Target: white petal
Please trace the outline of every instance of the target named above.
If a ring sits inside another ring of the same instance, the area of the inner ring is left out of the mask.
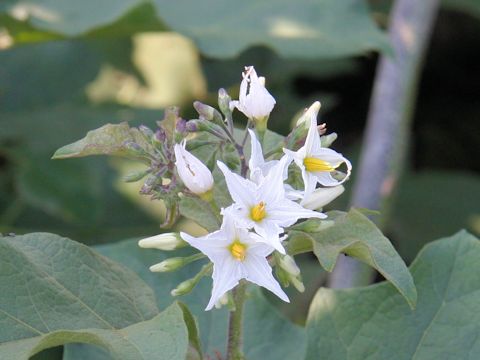
[[[302,169],[302,176],[304,183],[304,196],[307,197],[315,190],[317,183],[317,176],[313,173],[306,171],[306,169]],[[329,173],[324,173],[327,174]]]
[[[187,242],[192,246],[196,248],[206,255],[211,259],[209,260],[215,261],[219,258],[229,255],[228,248],[229,242],[225,235],[224,230],[219,230],[205,236],[196,238],[189,235],[183,232],[180,233],[181,238]]]
[[[261,195],[261,200],[265,202],[267,206],[271,203],[279,200],[285,198],[285,191],[283,182],[284,178],[284,174],[286,166],[291,162],[291,158],[285,155],[269,172],[259,186],[258,190]]]
[[[267,289],[276,295],[285,302],[289,302],[288,296],[287,296],[273,276],[272,274],[272,270],[265,258],[258,256],[249,256],[243,263],[247,273],[246,279],[254,283]]]
[[[230,290],[237,285],[239,281],[243,276],[243,275],[239,268],[239,262],[226,257],[220,262],[214,263],[214,270],[212,276],[213,280],[213,284],[212,293],[210,300],[205,310],[210,310],[225,293]]]
[[[307,209],[296,203],[292,201],[286,199],[281,203],[277,204],[269,213],[270,217],[281,227],[286,227],[292,225],[297,222],[298,219],[305,218],[316,218],[323,219],[327,217],[325,214]]]
[[[280,240],[280,235],[284,230],[274,221],[269,221],[267,218],[260,223],[255,223],[254,228],[258,235],[260,235],[259,241],[263,242],[271,246],[281,253],[281,254],[285,254],[286,252]]]
[[[310,120],[310,124],[306,140],[305,141],[306,154],[310,154],[317,151],[321,148],[321,145],[320,136],[317,129],[317,123],[316,114],[312,113]]]
[[[262,168],[263,167],[265,162],[262,150],[261,145],[258,141],[253,130],[249,129],[248,128],[249,135],[250,133],[251,143],[251,154],[249,162],[249,168],[251,172],[258,168]]]
[[[185,185],[189,190],[196,194],[201,194],[210,190],[213,186],[214,182],[213,177],[209,169],[197,158],[184,148],[185,142],[181,145],[175,144],[174,148],[177,172]]]
[[[253,195],[253,192],[256,187],[255,183],[245,179],[229,170],[227,166],[221,162],[217,160],[217,165],[224,175],[229,192],[233,200],[238,203],[245,206],[250,207],[255,205],[255,199]]]

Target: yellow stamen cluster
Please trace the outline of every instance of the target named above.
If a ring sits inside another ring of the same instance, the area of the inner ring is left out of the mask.
[[[228,248],[231,254],[236,260],[240,261],[244,261],[246,256],[246,252],[247,246],[239,241],[240,240],[235,240]]]
[[[266,205],[262,200],[261,202],[251,208],[250,215],[250,216],[252,220],[257,222],[263,220],[266,216],[266,211],[265,209]]]
[[[305,157],[303,163],[307,171],[312,172],[317,172],[321,171],[328,172],[334,171],[336,167],[333,167],[329,162],[313,157]]]

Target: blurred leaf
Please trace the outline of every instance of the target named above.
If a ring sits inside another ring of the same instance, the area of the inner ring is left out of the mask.
[[[22,236],[0,237],[0,301],[2,308],[0,322],[7,331],[0,331],[0,359],[26,359],[43,349],[71,342],[85,342],[103,346],[115,357],[125,359],[151,358],[176,359],[184,357],[187,349],[187,330],[184,324],[182,311],[175,304],[159,315],[152,290],[131,271],[99,255],[91,249],[73,241],[52,234],[35,233]]]
[[[71,144],[62,147],[56,151],[52,158],[55,159],[63,159],[75,157],[81,157],[93,155],[111,155],[129,157],[136,155],[127,145],[130,143],[136,144],[143,148],[148,148],[150,146],[140,132],[136,128],[132,128],[125,122],[120,124],[107,124],[97,129],[89,131],[85,137]]]
[[[304,351],[306,344],[304,329],[293,324],[281,316],[263,296],[260,290],[252,290],[246,304],[244,326],[244,349],[246,358],[250,360],[269,360],[286,359],[299,360],[304,358]],[[170,294],[171,289],[175,288],[180,282],[195,275],[202,264],[193,264],[183,268],[174,273],[164,274],[152,273],[148,270],[149,266],[172,256],[185,255],[192,252],[187,249],[177,252],[163,252],[150,249],[140,249],[134,239],[97,248],[101,253],[129,267],[154,288],[159,307],[164,308],[174,300]],[[227,327],[227,308],[205,312],[204,310],[211,293],[211,281],[202,280],[190,294],[180,298],[186,303],[198,322],[205,355],[215,358],[215,351],[225,354]],[[63,360],[72,360],[76,358],[66,358]],[[258,330],[261,323],[261,331]]]
[[[239,5],[237,2],[212,0],[200,3],[192,0],[177,1],[153,0],[158,16],[163,20],[155,21],[149,4],[139,0],[124,0],[98,3],[91,0],[81,2],[65,1],[59,4],[56,0],[40,0],[32,4],[26,4],[19,1],[12,1],[3,6],[4,16],[23,24],[23,32],[12,32],[19,41],[33,41],[56,36],[76,37],[81,35],[102,36],[113,34],[117,31],[121,34],[127,34],[133,31],[162,30],[164,22],[171,29],[192,38],[204,54],[215,57],[233,57],[252,45],[267,45],[284,57],[305,58],[334,58],[362,53],[372,50],[384,49],[388,47],[386,38],[371,20],[367,5],[364,1],[346,0],[341,2],[330,0],[314,3],[306,1],[293,3],[284,0],[266,1],[261,2],[250,0]]]
[[[480,243],[476,238],[465,232],[461,232],[451,237],[442,239],[426,246],[420,253],[412,265],[411,270],[418,288],[418,303],[415,311],[410,310],[391,284],[383,283],[362,288],[341,290],[325,289],[319,290],[311,306],[307,325],[308,339],[308,347],[306,359],[318,359],[319,354],[328,359],[439,359],[473,359],[480,352],[478,337],[478,324],[480,320],[480,273],[478,263],[480,255]]]
[[[234,57],[249,46],[263,44],[273,48],[282,56],[300,58],[332,58],[356,54],[371,50],[386,48],[386,38],[376,27],[370,19],[366,2],[354,0],[337,1],[333,0],[326,0],[319,2],[302,1],[292,2],[283,0],[267,1],[257,1],[251,0],[242,2],[213,0],[201,2],[186,0],[174,2],[163,0],[154,0],[158,13],[171,28],[193,39],[204,54],[214,57]]]
[[[329,212],[327,221],[335,221],[332,226],[321,226],[326,221],[310,220],[293,227],[289,234],[290,241],[289,246],[293,248],[300,245],[304,248],[306,240],[313,245],[313,250],[321,265],[328,271],[332,271],[336,263],[337,257],[341,252],[354,257],[371,266],[378,271],[397,288],[411,307],[414,308],[417,299],[417,295],[411,275],[404,262],[395,250],[391,243],[373,223],[356,209],[352,209],[347,213],[336,211]],[[318,229],[314,228],[318,223]]]
[[[397,241],[400,253],[408,259],[413,259],[421,247],[428,242],[451,233],[460,228],[468,228],[475,232],[475,227],[470,221],[476,216],[480,215],[480,178],[472,174],[447,171],[427,171],[420,173],[408,173],[402,178],[393,208],[392,215],[389,226],[389,230]]]
[[[93,49],[90,45],[82,41],[61,41],[42,44],[33,44],[28,46],[18,47],[0,52],[0,108],[2,112],[28,109],[81,98],[83,94],[83,88],[94,79],[99,69],[101,61],[101,54]]]

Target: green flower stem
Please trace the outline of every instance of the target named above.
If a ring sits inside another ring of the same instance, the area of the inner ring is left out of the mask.
[[[243,360],[245,359],[242,348],[243,346],[243,311],[246,294],[246,281],[241,280],[239,284],[232,292],[235,309],[229,313],[228,341],[227,348],[227,360]]]

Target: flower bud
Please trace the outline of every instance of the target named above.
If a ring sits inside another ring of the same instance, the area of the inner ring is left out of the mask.
[[[302,115],[297,121],[296,126],[299,126],[304,125],[306,129],[307,130],[308,130],[312,116],[316,119],[321,106],[321,104],[319,101],[315,101]]]
[[[198,279],[194,278],[189,279],[179,284],[176,288],[171,291],[171,295],[174,296],[181,296],[187,294],[192,291],[198,282]]]
[[[289,279],[291,283],[298,291],[302,293],[305,291],[305,287],[303,283],[300,279],[299,277],[290,277],[290,279]]]
[[[232,100],[231,101],[231,97],[228,94],[225,89],[221,88],[218,92],[218,104],[220,109],[224,115],[231,114],[230,104]]]
[[[181,239],[178,233],[164,233],[162,234],[143,239],[139,241],[138,245],[143,248],[153,248],[166,251],[170,251],[186,246],[187,243]]]
[[[319,188],[314,191],[311,195],[306,198],[302,199],[301,205],[305,208],[312,210],[316,210],[322,208],[343,193],[345,189],[342,185],[338,185],[333,187]]]
[[[338,135],[335,133],[329,133],[331,134],[321,136],[320,138],[321,142],[321,146],[327,148],[331,146],[333,142],[337,139]]]
[[[141,133],[149,140],[154,138],[154,133],[151,129],[144,125],[140,125],[138,128]]]
[[[181,257],[177,257],[173,258],[170,258],[163,261],[150,267],[149,270],[153,272],[168,272],[176,270],[180,268],[185,265],[185,259]]]
[[[179,175],[186,187],[192,192],[198,195],[204,194],[205,193],[212,189],[214,182],[212,174],[208,168],[197,158],[185,149],[185,141],[182,145],[178,144],[175,145],[174,149],[176,160],[175,164]]]
[[[256,72],[253,66],[245,67],[245,71],[242,75],[243,79],[240,86],[239,101],[230,101],[230,109],[236,108],[242,112],[249,118],[255,121],[265,121],[269,116],[276,102],[272,95],[269,93],[265,87],[265,80],[258,77]]]
[[[284,255],[286,256],[281,257],[279,261],[279,266],[283,269],[289,274],[295,277],[299,275],[300,275],[300,270],[293,257],[289,255]]]
[[[192,104],[200,116],[200,119],[202,119],[219,123],[223,122],[223,119],[220,113],[214,108],[208,105],[202,103],[198,101],[196,101]]]

